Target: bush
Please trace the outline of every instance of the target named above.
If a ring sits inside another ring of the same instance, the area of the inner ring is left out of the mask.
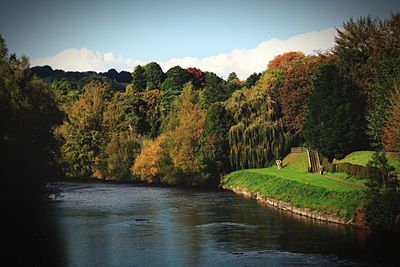
[[[328,161],[330,160],[326,157],[323,157],[323,159],[322,164],[325,169],[326,170],[331,173],[337,172],[336,171],[336,165]]]
[[[340,164],[335,164],[335,168],[336,172],[343,172],[347,174],[355,177],[361,179],[368,179],[369,175],[369,171],[368,168],[360,165],[357,165],[349,163],[338,163]]]
[[[400,215],[400,184],[397,175],[393,172],[394,168],[389,165],[386,156],[385,152],[380,152],[378,151],[374,153],[372,161],[371,161],[366,165],[369,170],[369,180],[367,184],[368,188],[367,195],[368,200],[366,204],[366,222],[371,228],[381,230],[391,230],[395,229],[399,226],[397,221]]]

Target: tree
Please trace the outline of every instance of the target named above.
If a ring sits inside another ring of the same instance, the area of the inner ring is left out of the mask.
[[[396,83],[400,83],[400,58],[390,59],[384,60],[381,64],[378,69],[378,73],[376,81],[373,87],[371,98],[371,106],[367,114],[368,127],[367,132],[371,140],[372,146],[379,148],[382,148],[382,140],[386,140],[383,137],[383,129],[390,113],[389,108],[389,96],[393,93],[394,89]]]
[[[223,104],[218,102],[211,105],[206,114],[204,126],[204,136],[205,140],[201,148],[201,158],[209,175],[214,178],[219,178],[220,175],[225,174],[231,169],[229,158],[229,152],[230,150],[228,136],[228,132],[233,123],[231,116],[226,110]],[[214,184],[219,183],[219,179],[215,179]]]
[[[163,91],[156,89],[151,90],[146,90],[143,94],[143,99],[146,104],[146,122],[145,122],[148,127],[146,134],[151,138],[155,138],[159,135],[162,122],[163,118],[162,114],[161,107],[163,96]]]
[[[227,86],[225,81],[214,73],[210,72],[206,72],[205,75],[205,80],[206,84],[204,88],[200,91],[200,105],[203,109],[207,109],[210,105],[216,102],[223,101],[224,101],[229,98],[230,95],[227,89]]]
[[[267,91],[257,85],[249,90],[239,90],[233,93],[232,97],[227,102],[226,107],[232,116],[235,124],[230,128],[229,133],[230,156],[231,164],[234,169],[253,168],[259,168],[268,166],[274,162],[274,160],[281,158],[286,151],[289,143],[288,136],[284,133],[284,129],[278,120],[277,113],[277,104],[272,100]]]
[[[246,80],[244,84],[244,85],[246,88],[250,88],[255,85],[260,78],[261,77],[261,73],[257,73],[255,72],[249,76]]]
[[[106,169],[105,173],[107,178],[122,181],[129,181],[133,180],[132,173],[131,175],[130,169],[136,157],[140,152],[140,148],[141,138],[133,133],[129,132],[113,133],[111,139],[108,143],[105,148],[105,152],[107,159]]]
[[[386,150],[394,153],[400,161],[400,79],[396,85],[395,89],[392,93],[390,100],[389,99],[388,115],[385,120],[386,121],[385,125],[383,129],[383,134],[382,141]]]
[[[166,139],[161,145],[163,151],[158,166],[159,166],[161,175],[166,182],[174,184],[181,183],[191,185],[196,185],[205,183],[209,177],[203,176],[200,155],[201,142],[204,134],[204,114],[197,104],[197,95],[193,90],[191,83],[185,85],[180,98],[180,105],[176,115],[176,124],[175,128],[169,132],[165,133]]]
[[[53,128],[60,124],[62,119],[62,114],[57,106],[56,95],[53,89],[30,72],[28,59],[24,57],[18,58],[14,55],[8,56],[8,52],[4,39],[0,36],[0,148],[0,157],[2,177],[4,177],[4,183],[2,187],[18,195],[22,194],[25,199],[41,196],[44,183],[53,179],[57,174],[56,162],[58,154],[57,143],[52,134]]]
[[[49,192],[46,188],[46,184],[59,178],[60,174],[56,164],[59,155],[58,144],[53,135],[53,129],[62,122],[63,115],[57,105],[56,92],[46,83],[30,72],[28,59],[24,57],[20,58],[9,56],[5,42],[0,34],[0,175],[1,179],[0,194],[2,217],[8,219],[2,221],[0,232],[1,240],[8,245],[2,248],[3,259],[12,261],[14,265],[27,266],[56,266],[60,264],[61,254],[54,244],[59,241],[57,237],[57,232],[47,212],[48,204],[44,201]]]
[[[161,181],[160,172],[158,165],[162,151],[161,143],[165,141],[165,135],[160,135],[155,141],[149,140],[143,142],[142,148],[139,155],[137,156],[131,169],[132,173],[137,176],[143,181],[149,183],[158,183]]]
[[[278,102],[281,109],[282,119],[283,125],[288,133],[290,134],[293,145],[301,145],[300,137],[305,118],[308,112],[308,102],[316,67],[320,64],[331,61],[332,57],[314,56],[303,57],[301,61],[294,65],[286,71],[283,83],[279,90]],[[272,74],[272,80],[274,77]]]
[[[160,89],[162,84],[165,79],[165,75],[160,66],[155,62],[152,62],[147,64],[143,67],[146,80],[146,88],[149,89]]]
[[[268,63],[268,67],[266,71],[260,77],[258,82],[260,87],[267,91],[272,100],[278,103],[277,115],[281,117],[281,113],[279,99],[280,92],[285,82],[285,78],[287,73],[293,68],[298,65],[303,63],[305,56],[302,52],[287,52],[277,56],[272,60]]]
[[[272,60],[268,63],[268,70],[272,70],[279,69],[285,72],[295,65],[299,62],[301,62],[305,57],[305,55],[301,52],[287,52],[277,56]]]
[[[177,66],[170,68],[166,73],[166,78],[163,83],[161,87],[161,88],[164,93],[175,92],[176,92],[178,96],[182,90],[184,84],[188,82],[191,79],[190,74],[179,66]]]
[[[338,35],[335,39],[336,44],[333,51],[338,60],[338,65],[344,75],[360,89],[362,94],[367,97],[367,103],[371,104],[371,93],[373,89],[373,85],[377,77],[377,72],[380,62],[388,58],[395,58],[400,56],[400,13],[395,13],[385,20],[372,19],[371,17],[362,17],[356,20],[351,19],[343,25],[343,30],[338,30]]]
[[[362,113],[363,103],[363,99],[357,95],[356,91],[350,82],[343,77],[334,63],[331,63],[322,65],[318,68],[309,100],[309,111],[303,127],[303,136],[307,145],[318,149],[331,160],[334,158],[340,159],[350,152],[362,148],[365,143],[364,131],[365,123]]]
[[[377,151],[373,154],[373,158],[367,165],[369,176],[369,180],[367,184],[368,188],[366,192],[367,200],[365,207],[365,216],[367,225],[374,229],[383,230],[392,230],[396,228],[396,221],[400,215],[400,184],[396,174],[393,172],[394,168],[388,165],[388,161],[385,152]]]
[[[145,70],[139,65],[137,65],[134,69],[133,73],[132,74],[132,83],[133,87],[136,91],[141,92],[145,90],[146,88],[146,81]]]
[[[242,87],[242,83],[237,76],[235,72],[233,72],[229,74],[227,81],[226,87],[227,87],[226,91],[229,96],[235,91],[241,88]]]
[[[123,93],[116,93],[107,108],[104,115],[104,124],[109,131],[119,132],[128,131],[134,132],[138,134],[145,135],[149,130],[149,125],[146,119],[147,105],[143,98],[143,92],[141,93],[129,89]]]
[[[188,73],[194,89],[203,89],[206,84],[206,80],[205,73],[199,69],[191,67],[192,68],[187,68],[186,71]]]
[[[63,159],[65,166],[66,175],[70,177],[86,178],[92,176],[99,167],[95,166],[102,162],[104,148],[107,142],[107,136],[104,130],[103,123],[103,115],[112,96],[112,89],[110,84],[98,81],[94,81],[84,87],[84,92],[81,96],[78,101],[73,104],[67,111],[67,118],[57,131],[64,142],[61,148]]]
[[[236,73],[235,72],[231,72],[228,76],[227,81],[230,82],[236,81],[239,80]]]

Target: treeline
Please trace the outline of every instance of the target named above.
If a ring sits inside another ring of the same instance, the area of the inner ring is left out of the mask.
[[[60,147],[59,165],[68,177],[95,177],[107,179],[157,181],[162,183],[164,178],[173,183],[196,184],[218,180],[219,176],[233,169],[261,167],[267,166],[285,154],[290,146],[306,145],[320,150],[329,160],[338,159],[355,150],[374,148],[399,152],[398,140],[396,88],[400,74],[400,54],[398,28],[399,14],[394,14],[383,22],[369,17],[348,21],[338,33],[333,51],[312,55],[305,55],[300,52],[289,52],[273,58],[263,73],[255,73],[241,82],[234,72],[225,80],[212,73],[193,68],[183,69],[177,65],[164,73],[160,66],[155,62],[135,67],[132,73],[111,71],[105,73],[85,72],[67,72],[52,69],[48,66],[30,68],[29,75],[40,77],[48,83],[55,96],[58,108],[64,112],[63,124],[55,129],[54,135]],[[156,151],[154,162],[145,162],[152,157],[140,155]],[[193,177],[194,181],[186,181],[182,178],[171,179],[172,176]],[[122,90],[116,85],[129,82]],[[149,172],[154,174],[152,178],[147,177]]]
[[[31,73],[46,82],[51,86],[53,90],[58,91],[72,99],[76,100],[83,90],[84,86],[94,80],[102,79],[106,79],[110,83],[114,90],[120,91],[124,91],[127,84],[130,84],[132,80],[131,73],[126,71],[117,72],[115,69],[111,69],[106,72],[102,72],[98,73],[93,71],[80,72],[76,71],[64,71],[59,69],[53,70],[50,66],[46,65],[47,66],[36,66],[31,68]]]

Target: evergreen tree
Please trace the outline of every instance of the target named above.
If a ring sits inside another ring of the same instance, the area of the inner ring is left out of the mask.
[[[138,91],[136,92],[141,92],[145,90],[146,88],[146,81],[145,70],[139,65],[135,67],[133,72],[132,75],[132,83],[134,90]]]
[[[303,136],[307,145],[318,149],[331,160],[334,158],[340,159],[350,152],[361,148],[365,143],[365,138],[363,132],[365,124],[362,114],[364,104],[363,100],[358,94],[357,89],[340,74],[338,68],[334,63],[326,64],[320,66],[317,72],[309,100],[309,112],[306,118],[303,128]]]
[[[226,83],[223,79],[219,77],[214,73],[210,72],[206,72],[205,75],[205,82],[206,84],[204,88],[200,92],[200,105],[202,109],[206,109],[213,103],[221,101],[224,101],[229,98],[230,94],[228,92]]]

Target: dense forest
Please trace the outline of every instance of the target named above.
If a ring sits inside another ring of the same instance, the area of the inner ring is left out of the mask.
[[[164,72],[156,62],[136,66],[131,73],[112,70],[104,73],[86,72],[67,72],[52,69],[48,66],[30,68],[28,58],[8,54],[4,39],[0,40],[0,128],[1,158],[8,186],[40,187],[45,182],[59,177],[84,179],[93,178],[109,180],[186,185],[217,186],[222,176],[233,170],[268,166],[288,153],[291,146],[306,146],[317,149],[330,161],[341,158],[353,151],[365,149],[395,152],[400,159],[400,13],[383,20],[366,17],[347,21],[338,32],[333,50],[313,55],[307,55],[295,51],[282,54],[267,62],[265,72],[252,74],[243,82],[232,72],[225,81],[214,73],[192,68],[173,67]],[[371,193],[379,199],[383,191],[399,196],[399,184],[387,171],[383,174],[376,171]],[[375,167],[380,171],[385,162],[377,156]],[[377,175],[389,177],[391,182],[384,179],[375,179]]]

